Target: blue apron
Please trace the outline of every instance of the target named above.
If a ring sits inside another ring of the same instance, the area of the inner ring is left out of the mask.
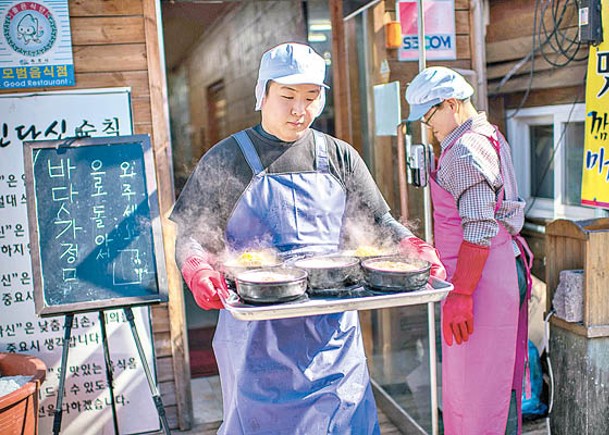
[[[308,434],[380,434],[375,403],[370,384],[358,318],[355,311],[334,314],[265,321],[242,321],[234,319],[229,312],[221,310],[213,345],[220,373],[223,398],[224,420],[218,433],[231,435],[246,434]],[[227,224],[226,237],[230,249],[242,249],[263,243],[274,246],[286,254],[332,251],[338,247],[346,199],[345,189],[329,171],[326,143],[322,135],[315,131],[316,157],[316,172],[267,174],[247,134],[243,131],[234,135],[254,174],[250,183],[239,200]]]

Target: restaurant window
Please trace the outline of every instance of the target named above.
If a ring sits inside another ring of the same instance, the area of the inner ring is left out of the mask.
[[[508,120],[507,124],[508,138],[511,146],[520,195],[527,201],[526,215],[530,218],[553,219],[559,218],[576,219],[587,219],[595,216],[595,209],[581,205],[581,185],[584,138],[585,104],[569,104],[522,109],[517,112],[513,110],[507,112]]]
[[[226,117],[227,103],[224,82],[221,80],[214,83],[207,88],[208,116],[208,128],[207,149],[229,135],[226,130],[227,116]]]

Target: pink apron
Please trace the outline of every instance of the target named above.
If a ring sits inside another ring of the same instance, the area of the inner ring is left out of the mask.
[[[468,435],[505,434],[511,394],[511,390],[516,390],[518,417],[521,413],[522,383],[525,357],[527,349],[528,301],[530,294],[530,263],[526,260],[529,287],[525,301],[519,309],[519,294],[516,265],[512,241],[514,239],[522,252],[526,252],[531,260],[530,252],[522,236],[513,236],[500,224],[499,233],[492,239],[490,253],[481,278],[474,293],[474,333],[465,344],[448,346],[442,339],[442,400],[445,435]],[[459,248],[463,240],[461,221],[454,198],[431,177],[431,190],[434,212],[434,231],[435,245],[446,268],[449,281],[454,275]],[[487,137],[499,155],[500,143],[495,137]],[[439,168],[445,153],[457,142],[457,137],[443,152],[438,161]],[[504,196],[502,190],[495,211],[499,208]],[[519,418],[518,433],[521,434],[521,419]]]

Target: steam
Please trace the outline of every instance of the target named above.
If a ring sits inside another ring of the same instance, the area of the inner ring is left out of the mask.
[[[198,164],[183,190],[182,194],[190,195],[180,200],[182,208],[179,218],[179,230],[176,256],[180,265],[189,256],[198,251],[205,257],[212,253],[214,262],[226,262],[234,260],[246,250],[253,251],[271,251],[277,258],[282,256],[274,246],[270,235],[258,240],[250,240],[238,252],[228,246],[225,237],[225,227],[240,197],[236,197],[235,192],[245,192],[250,181],[251,173],[238,177],[235,173],[234,156],[227,156],[227,152],[234,152],[234,148],[224,148],[212,148]],[[370,183],[362,183],[366,186],[346,186],[349,193],[341,235],[340,248],[345,250],[356,249],[360,247],[372,247],[391,252],[396,252],[398,243],[408,232],[395,221],[388,225],[382,222],[375,222],[374,210],[378,210],[380,204],[373,200],[378,196],[378,189],[371,178]],[[410,222],[405,228],[413,228]],[[351,178],[345,174],[345,180]]]
[[[344,233],[344,239],[345,249],[349,250],[356,249],[360,247],[373,247],[382,249],[393,250],[397,249],[397,244],[392,235],[379,228],[378,224],[374,223],[373,219],[362,213],[358,216],[347,218],[345,222]]]

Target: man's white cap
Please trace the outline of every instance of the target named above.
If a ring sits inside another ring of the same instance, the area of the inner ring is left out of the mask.
[[[298,43],[284,43],[273,48],[265,52],[261,59],[257,84],[256,89],[256,110],[260,110],[266,87],[268,81],[271,80],[284,85],[311,84],[322,86],[324,88],[329,88],[324,82],[326,70],[326,65],[325,60],[310,47],[306,45]]]
[[[419,120],[434,106],[449,98],[453,98],[461,100],[467,99],[473,95],[474,90],[464,77],[452,69],[444,67],[429,67],[420,72],[407,87],[405,95],[406,99],[410,106],[410,112],[408,117],[408,121],[415,121]]]

